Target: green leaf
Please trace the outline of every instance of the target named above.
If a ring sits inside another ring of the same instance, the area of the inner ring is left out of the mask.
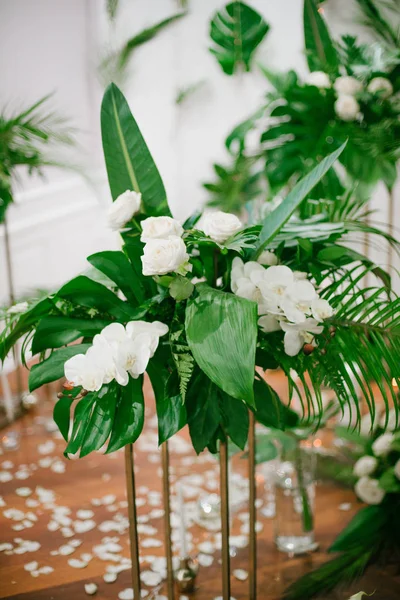
[[[139,305],[143,300],[143,296],[140,282],[136,281],[136,274],[132,267],[130,262],[124,253],[120,251],[104,251],[92,255],[87,258],[88,262],[92,264],[97,269],[107,276],[110,280],[114,282],[130,302],[135,306]]]
[[[97,394],[91,415],[86,427],[84,437],[81,446],[80,457],[84,457],[93,451],[99,450],[105,443],[109,437],[113,427],[114,417],[116,408],[117,394],[117,388],[115,384],[109,384],[102,387]]]
[[[157,394],[155,389],[156,403],[156,407],[158,423],[158,441],[159,445],[166,441],[178,432],[187,422],[187,417],[186,408],[179,390],[179,380],[176,371],[173,371],[167,380],[162,394]]]
[[[274,389],[263,379],[255,379],[254,384],[255,414],[256,420],[265,426],[283,430],[287,428],[295,427],[299,422],[299,417],[296,412],[291,409],[282,402]]]
[[[231,76],[241,65],[246,71],[250,70],[252,57],[254,52],[269,30],[269,26],[260,14],[243,2],[236,1],[228,4],[220,11],[216,12],[210,24],[210,36],[216,47],[210,48],[210,52],[215,55],[224,72]]]
[[[260,233],[259,244],[256,254],[258,256],[266,246],[281,230],[283,226],[289,219],[293,213],[314,187],[332,166],[345,148],[346,142],[335,151],[323,159],[311,172],[298,182],[282,203],[264,219],[262,228]]]
[[[194,285],[188,278],[178,275],[171,283],[169,286],[170,295],[178,302],[188,299],[192,294],[194,289]]]
[[[32,353],[34,355],[47,349],[51,349],[66,345],[76,340],[81,337],[92,337],[98,333],[111,322],[110,321],[97,319],[76,319],[68,317],[58,316],[50,316],[42,319],[39,323],[32,341]]]
[[[394,468],[391,468],[386,471],[383,474],[379,479],[379,486],[388,493],[400,493],[400,480],[396,477]]]
[[[59,429],[65,441],[68,441],[68,434],[70,426],[70,408],[76,397],[80,392],[82,388],[75,388],[72,390],[67,392],[65,391],[60,399],[56,403],[53,410],[53,418]]]
[[[89,421],[92,409],[97,397],[97,393],[90,393],[81,399],[76,406],[74,413],[72,432],[67,446],[64,452],[65,457],[69,454],[76,454],[81,447],[82,442],[84,438]]]
[[[130,377],[127,386],[120,387],[120,395],[116,410],[110,441],[107,450],[107,454],[111,453],[128,444],[134,443],[138,438],[143,428],[144,416],[143,378],[141,375],[137,380]]]
[[[136,310],[126,302],[122,300],[115,294],[111,290],[87,277],[83,276],[79,276],[66,284],[58,291],[56,295],[69,301],[76,305],[98,310],[100,312],[105,312],[113,316],[122,321],[127,321],[136,317]]]
[[[256,304],[232,294],[219,291],[203,285],[198,287],[199,294],[195,299],[188,303],[186,310],[186,335],[189,346],[195,360],[199,366],[212,381],[230,396],[244,401],[250,405],[254,404],[253,384],[254,380],[256,344],[257,340],[257,308]]]
[[[13,325],[11,330],[4,330],[0,335],[0,360],[4,361],[7,355],[11,349],[21,337],[34,328],[37,322],[38,322],[54,308],[53,302],[48,298],[44,298],[23,314],[20,317],[17,322]]]
[[[165,189],[159,173],[136,122],[131,113],[126,100],[121,92],[115,84],[111,84],[107,89],[104,96],[101,109],[101,123],[103,147],[110,188],[113,200],[127,190],[133,190],[142,194],[142,201],[144,209],[147,215],[151,216],[170,215]]]
[[[91,344],[79,344],[56,350],[52,353],[49,358],[33,366],[29,375],[29,390],[33,391],[38,388],[47,383],[58,380],[64,377],[64,365],[67,360],[77,354],[84,353],[88,350]]]
[[[335,540],[328,550],[330,552],[344,552],[365,544],[373,546],[375,537],[379,534],[387,519],[387,514],[385,509],[380,506],[368,506],[357,513],[346,527]]]
[[[249,426],[249,418],[248,409],[245,403],[230,396],[218,389],[219,403],[224,429],[231,439],[240,449],[244,450],[247,442]]]
[[[197,454],[201,453],[211,441],[215,433],[219,426],[220,418],[220,414],[218,400],[218,388],[199,370],[192,380],[187,392],[186,403],[188,425],[193,446]]]
[[[127,256],[135,273],[135,288],[137,297],[142,305],[145,299],[156,294],[157,292],[157,287],[152,277],[144,276],[142,270],[141,256],[143,255],[144,243],[140,241],[139,235],[133,236],[126,234],[122,234],[124,241],[123,250]]]
[[[303,11],[305,44],[307,60],[310,71],[323,71],[338,75],[339,57],[331,38],[327,27],[317,8],[316,0],[304,0],[304,13]]]

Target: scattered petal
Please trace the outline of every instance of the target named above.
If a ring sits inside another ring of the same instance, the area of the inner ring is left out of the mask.
[[[248,573],[246,570],[242,569],[234,569],[233,572],[234,577],[239,580],[241,581],[245,581],[248,577]]]
[[[94,583],[88,583],[84,585],[84,587],[86,594],[91,595],[97,594],[96,593],[99,587]]]

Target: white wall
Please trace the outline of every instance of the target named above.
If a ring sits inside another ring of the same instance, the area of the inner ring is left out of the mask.
[[[117,246],[117,239],[105,227],[104,212],[109,199],[101,153],[99,130],[99,110],[103,88],[96,68],[107,48],[118,48],[125,39],[178,10],[178,3],[173,0],[122,0],[116,24],[111,28],[106,18],[104,0],[0,0],[0,105],[23,106],[54,90],[54,105],[67,114],[81,131],[79,138],[81,148],[73,159],[82,164],[91,180],[90,186],[74,173],[50,172],[46,181],[23,178],[16,195],[17,203],[8,212],[17,291],[22,292],[28,288],[57,286],[84,268],[86,255],[98,250]],[[135,52],[129,67],[129,76],[123,88],[163,177],[174,214],[182,219],[207,200],[200,184],[212,177],[212,163],[226,159],[222,141],[233,125],[256,109],[265,91],[265,79],[259,74],[253,73],[232,77],[225,76],[209,51],[208,24],[214,11],[225,4],[224,0],[190,0],[190,14]],[[251,4],[264,15],[272,28],[258,51],[258,60],[277,70],[293,68],[306,73],[303,45],[301,0],[251,0]],[[179,89],[203,80],[205,84],[181,105],[174,104]],[[3,246],[0,239],[0,300],[7,295]],[[327,14],[333,24],[343,13],[348,20],[348,12],[339,10],[335,0]]]

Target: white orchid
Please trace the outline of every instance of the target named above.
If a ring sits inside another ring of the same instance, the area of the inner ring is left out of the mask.
[[[141,194],[137,192],[129,190],[126,191],[116,198],[116,199],[112,204],[108,211],[107,217],[109,226],[114,230],[121,230],[132,217],[140,211],[141,199]]]
[[[184,241],[178,235],[170,236],[166,239],[150,239],[145,245],[142,258],[143,274],[147,276],[161,275],[173,272],[177,272],[182,274],[191,271],[192,267],[189,262],[189,258]]]
[[[148,362],[152,355],[151,347],[153,342],[152,336],[144,333],[136,336],[135,339],[126,338],[124,342],[118,346],[117,355],[118,364],[125,370],[135,379],[145,372]]]
[[[286,288],[284,295],[281,301],[280,306],[288,320],[294,323],[299,323],[304,322],[305,316],[310,313],[312,303],[317,297],[317,296],[314,286],[308,281],[295,281]]]
[[[273,315],[266,315],[261,316],[258,320],[258,324],[264,333],[270,333],[281,330],[281,326],[278,318]]]
[[[167,325],[159,321],[150,322],[140,321],[131,321],[126,326],[126,331],[127,335],[131,340],[136,341],[140,335],[146,334],[149,336],[150,358],[153,356],[158,346],[160,337],[166,334],[169,329]]]
[[[313,343],[315,334],[320,334],[323,330],[323,326],[319,325],[316,320],[312,318],[307,318],[303,322],[295,324],[280,321],[281,328],[285,332],[284,341],[284,347],[285,351],[288,356],[296,356],[301,350],[305,343]]]
[[[150,240],[157,239],[167,239],[171,236],[176,236],[181,237],[184,231],[184,229],[178,221],[168,216],[161,216],[159,217],[149,217],[141,222],[142,229],[141,240],[142,242],[146,243]]]
[[[367,476],[364,476],[359,479],[355,485],[355,491],[358,497],[364,502],[371,505],[377,505],[381,503],[385,496],[385,491],[379,487],[379,480],[371,478]]]
[[[109,383],[115,379],[120,385],[125,386],[128,384],[128,376],[125,369],[118,361],[118,348],[117,344],[107,341],[106,337],[101,334],[97,334],[93,339],[93,346],[87,351],[86,356],[92,359],[92,362],[98,366],[103,371],[103,384]],[[125,333],[125,338],[120,340],[118,343],[124,343],[126,337]]]
[[[272,266],[265,270],[265,274],[258,284],[263,298],[263,304],[273,313],[280,314],[280,305],[286,290],[295,281],[294,278],[293,272],[289,267],[282,265]]]
[[[77,354],[65,362],[64,369],[66,380],[76,386],[81,386],[88,391],[98,391],[102,386],[104,382],[104,371],[101,365],[97,364],[93,357],[88,357],[84,354]]]
[[[216,211],[214,212],[210,212],[204,215],[198,225],[204,232],[208,236],[215,242],[222,244],[229,238],[243,228],[243,225],[236,215],[220,211]]]
[[[315,296],[311,303],[311,307],[312,315],[316,320],[320,322],[326,320],[324,319],[330,318],[333,314],[333,309],[327,300],[319,298],[318,296]]]

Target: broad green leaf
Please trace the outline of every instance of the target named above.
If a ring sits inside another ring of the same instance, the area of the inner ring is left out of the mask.
[[[177,302],[185,300],[191,296],[194,290],[194,286],[192,282],[188,278],[178,275],[171,283],[169,287],[171,297],[174,298]]]
[[[379,486],[388,493],[400,493],[400,482],[395,473],[394,467],[386,470],[379,479]]]
[[[299,206],[309,193],[325,174],[329,170],[345,148],[346,142],[335,151],[323,159],[311,172],[298,182],[289,194],[275,210],[264,219],[262,229],[260,233],[259,245],[255,255],[259,255],[266,246],[281,230],[283,226],[289,219],[293,213]]]
[[[104,385],[97,394],[96,398],[81,446],[80,456],[84,457],[93,451],[98,450],[103,446],[109,437],[112,430],[114,430],[113,425],[117,399],[117,388],[115,384]]]
[[[68,434],[70,426],[70,412],[71,406],[74,401],[76,397],[80,392],[82,388],[75,388],[69,392],[65,391],[60,399],[56,403],[54,407],[53,414],[53,418],[59,429],[65,441],[68,441]]]
[[[374,540],[381,530],[387,520],[387,512],[379,506],[369,506],[359,511],[353,518],[344,530],[338,536],[328,550],[330,552],[344,552],[349,550],[358,546],[362,546],[366,543],[372,545],[374,544]]]
[[[219,403],[224,429],[231,439],[240,449],[244,450],[247,442],[249,426],[249,418],[248,409],[245,403],[224,393],[218,389]]]
[[[157,292],[157,287],[152,277],[144,276],[142,272],[142,267],[141,256],[143,255],[144,243],[140,241],[140,237],[137,235],[134,236],[122,234],[124,241],[123,251],[127,256],[136,275],[136,293],[138,298],[141,298],[140,303],[144,303],[145,299],[156,294]]]
[[[218,389],[203,372],[198,371],[192,379],[186,395],[186,407],[189,430],[193,446],[197,454],[201,453],[211,441],[215,433],[219,426],[221,416],[218,401]]]
[[[56,295],[61,298],[68,300],[78,306],[82,306],[110,314],[122,321],[126,321],[136,317],[136,310],[126,302],[122,300],[110,290],[104,286],[84,276],[79,276],[66,284],[58,291]]]
[[[143,295],[140,281],[136,281],[136,274],[132,267],[130,262],[124,253],[120,251],[104,251],[92,255],[87,258],[88,262],[92,264],[97,269],[106,275],[110,280],[114,282],[130,302],[135,306],[139,305],[143,300]]]
[[[81,447],[86,431],[94,404],[96,400],[97,394],[91,393],[81,399],[76,406],[74,413],[72,430],[67,447],[64,451],[64,455],[72,454],[76,454]]]
[[[255,366],[255,358],[257,335],[257,308],[256,304],[240,297],[201,285],[198,287],[199,295],[187,305],[185,325],[188,344],[196,362],[205,374],[219,387],[229,395],[240,400],[244,400],[248,405],[254,405],[253,387]]]
[[[210,48],[210,52],[215,55],[224,72],[231,76],[240,66],[249,72],[251,65],[251,60],[254,52],[269,30],[269,26],[260,14],[243,2],[236,1],[228,4],[220,11],[216,12],[210,24],[210,36],[216,47]]]
[[[103,147],[110,188],[113,200],[128,189],[142,193],[142,202],[145,213],[150,216],[170,215],[165,189],[159,173],[126,100],[122,93],[115,84],[111,84],[107,89],[104,96],[101,109],[101,124]]]
[[[32,353],[34,355],[47,349],[59,348],[72,342],[81,337],[92,337],[98,333],[111,322],[110,321],[95,319],[77,319],[61,316],[50,316],[42,319],[39,323],[32,341]]]
[[[49,358],[33,366],[29,375],[29,390],[33,391],[38,388],[47,383],[58,380],[64,377],[64,365],[67,360],[77,354],[84,353],[88,350],[91,344],[79,344],[56,350],[52,353]]]
[[[158,423],[158,427],[159,445],[166,441],[174,435],[187,424],[187,416],[186,407],[182,400],[182,397],[179,390],[179,379],[175,370],[166,381],[164,392],[161,396],[155,392],[156,398],[156,407]],[[153,376],[152,382],[155,380]]]
[[[25,313],[21,315],[16,323],[9,332],[3,332],[0,336],[0,360],[3,361],[11,349],[19,339],[33,328],[37,322],[50,312],[55,307],[50,298],[44,298]]]
[[[307,60],[310,71],[323,71],[337,75],[339,64],[339,57],[331,38],[326,24],[323,18],[318,11],[316,0],[304,0],[304,11],[303,15],[304,23],[304,33],[306,53]]]
[[[256,420],[265,426],[283,430],[289,427],[293,427],[297,425],[299,421],[299,416],[282,402],[274,389],[263,379],[255,379],[254,383],[255,415]]]
[[[141,376],[137,379],[129,378],[128,385],[120,388],[120,396],[116,411],[110,440],[107,450],[107,454],[117,450],[127,444],[134,443],[142,432],[144,421],[143,377]]]

